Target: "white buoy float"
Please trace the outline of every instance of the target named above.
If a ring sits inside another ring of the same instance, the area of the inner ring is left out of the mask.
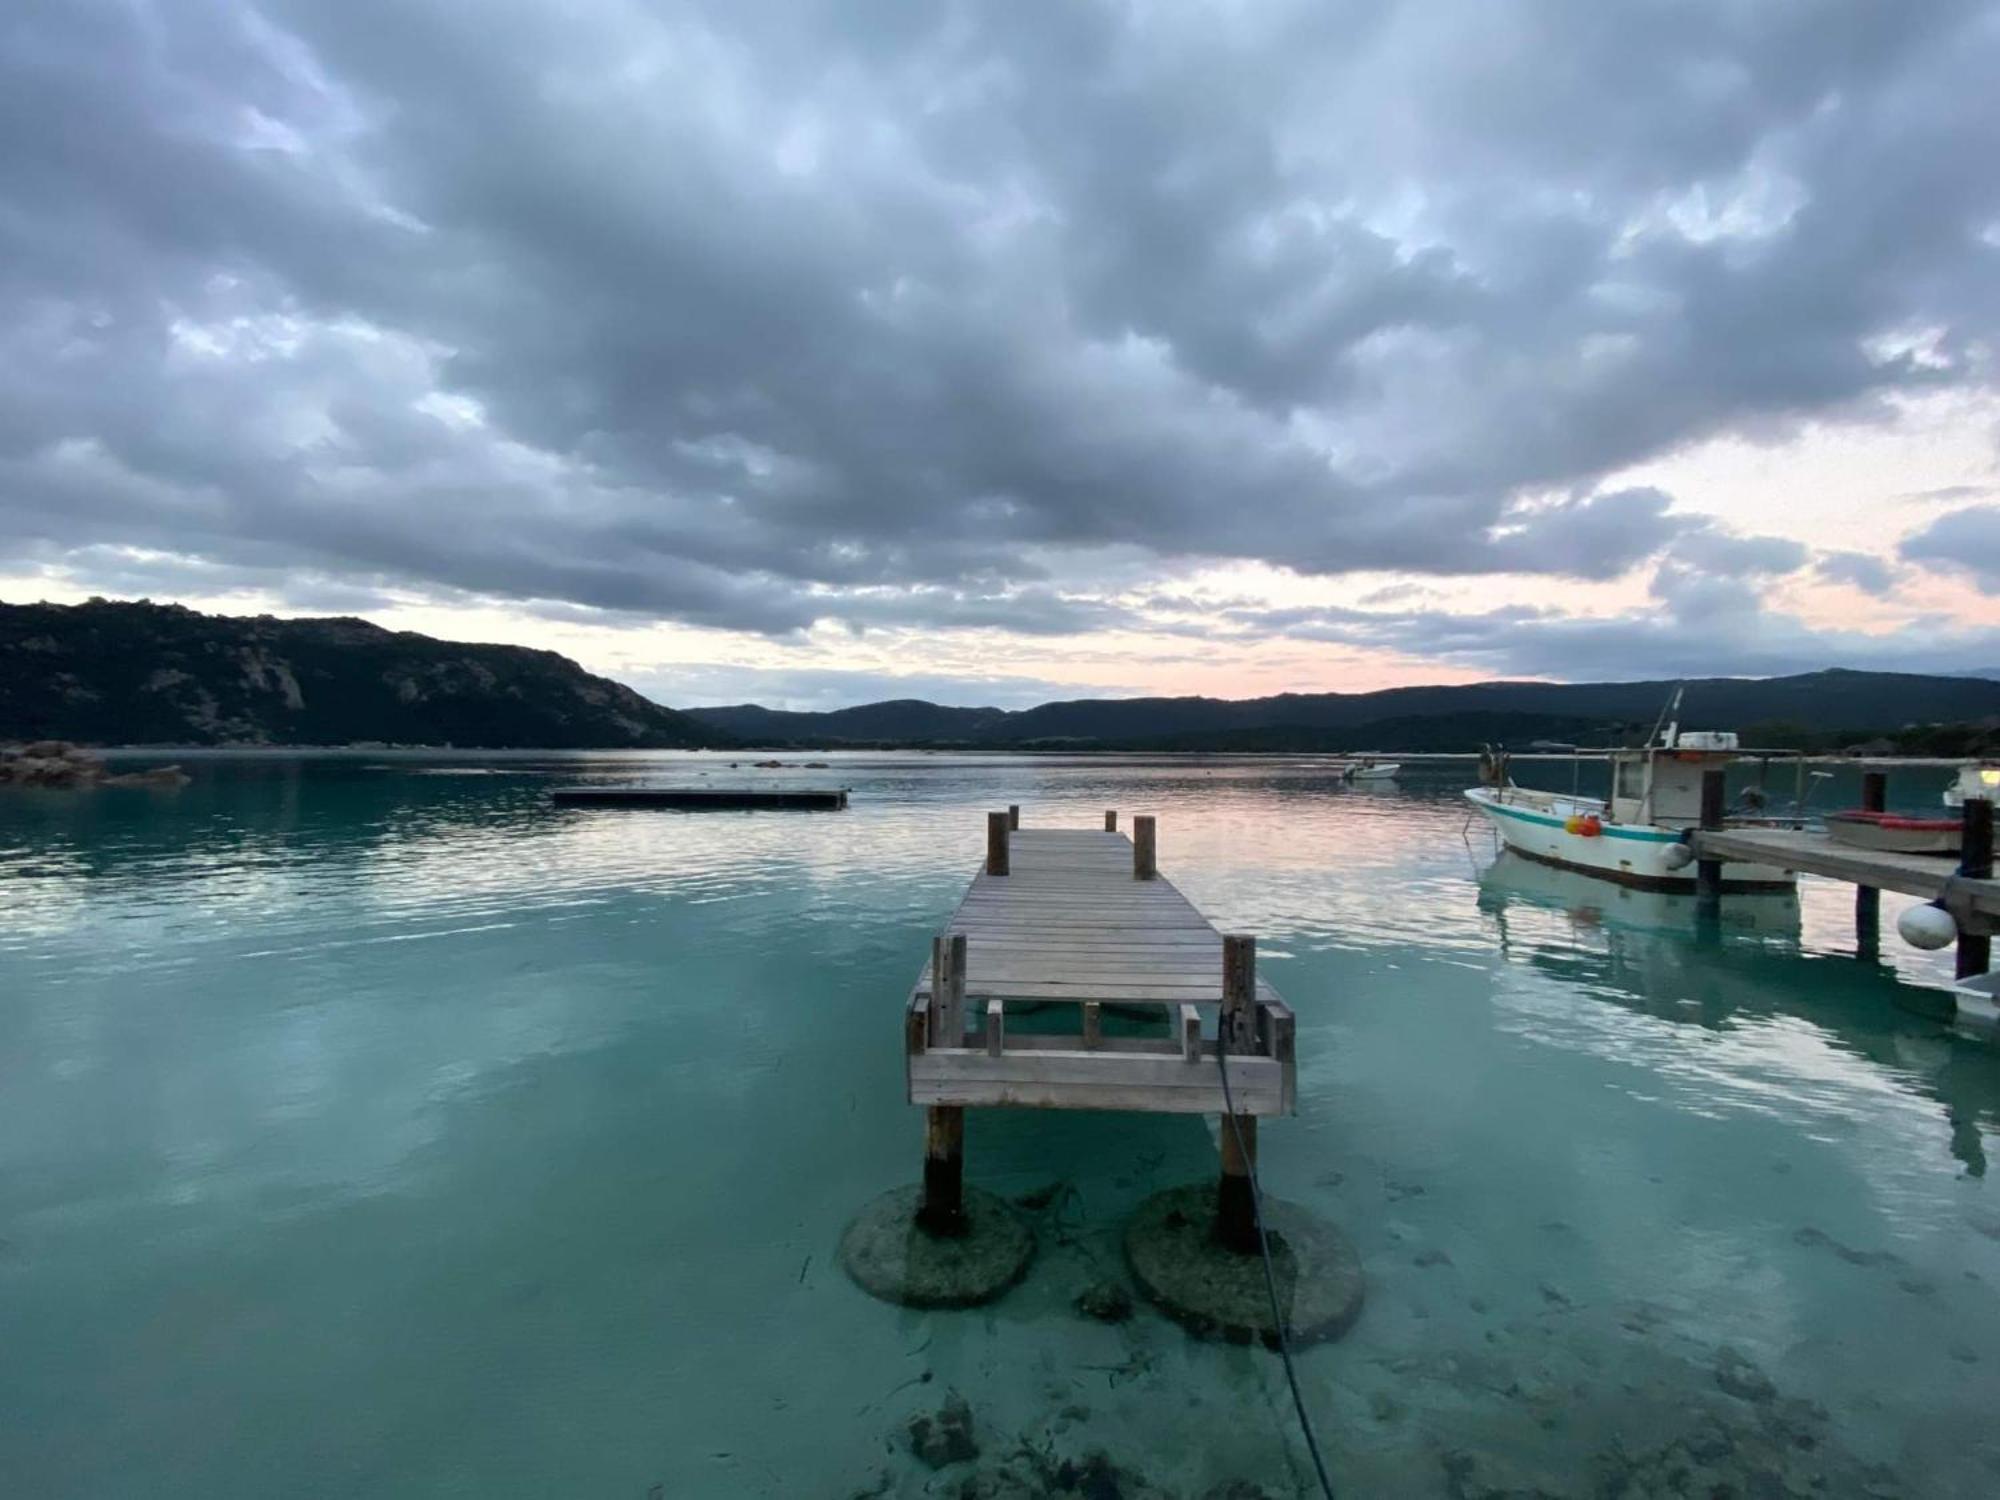
[[[1946,947],[1958,937],[1958,929],[1954,917],[1939,904],[1932,902],[1910,906],[1897,920],[1897,931],[1904,941],[1919,949],[1934,950]]]
[[[1675,843],[1662,852],[1662,863],[1670,870],[1684,869],[1695,860],[1695,852],[1691,845],[1686,843]]]

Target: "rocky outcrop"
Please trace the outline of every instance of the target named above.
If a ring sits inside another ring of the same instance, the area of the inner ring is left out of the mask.
[[[104,786],[129,786],[176,789],[191,780],[177,765],[119,774],[110,773],[102,758],[72,743],[47,740],[12,746],[0,746],[0,785],[8,784],[48,788],[83,789]]]
[[[557,653],[519,647],[457,643],[381,628],[359,619],[287,619],[206,615],[176,606],[97,600],[78,606],[0,604],[0,734],[101,744],[427,745],[498,748],[682,748],[730,743],[727,734],[652,702],[627,686],[591,674]]]

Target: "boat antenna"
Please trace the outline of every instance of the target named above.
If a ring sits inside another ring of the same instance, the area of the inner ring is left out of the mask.
[[[1674,716],[1675,729],[1678,727],[1678,715],[1686,683],[1678,683],[1671,697],[1660,713],[1646,744],[1647,748],[1652,748],[1659,740],[1662,727],[1666,724],[1670,715]]]

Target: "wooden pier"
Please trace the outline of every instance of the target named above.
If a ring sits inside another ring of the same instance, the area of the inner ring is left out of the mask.
[[[1993,804],[1986,798],[1967,798],[1961,810],[1960,854],[1955,858],[1868,849],[1837,842],[1824,832],[1799,827],[1726,825],[1722,770],[1703,772],[1700,826],[1688,832],[1697,859],[1697,899],[1711,913],[1721,898],[1720,872],[1725,861],[1759,864],[1854,884],[1857,949],[1871,955],[1879,946],[1879,891],[1886,889],[1921,898],[1948,913],[1951,919],[1932,947],[1956,940],[1956,975],[1961,981],[1990,971],[1992,936],[2000,931],[2000,880],[1995,880]],[[1880,771],[1863,774],[1863,809],[1881,811],[1886,807],[1886,776]]]
[[[1836,842],[1823,833],[1804,830],[1742,827],[1700,831],[1694,836],[1698,857],[1734,862],[1752,862],[1825,877],[1867,888],[1891,890],[1929,900],[1945,899],[1947,905],[1962,904],[1965,910],[2000,919],[2000,880],[1957,875],[1957,864],[1952,858],[1868,850]]]
[[[1222,934],[1156,868],[1154,819],[1135,818],[1131,841],[1115,830],[1116,814],[1107,812],[1104,829],[1017,830],[1018,809],[989,814],[987,858],[934,947],[906,1003],[905,1044],[909,1100],[927,1107],[926,1172],[920,1223],[949,1234],[962,1204],[963,1111],[969,1107],[1018,1107],[1200,1113],[1225,1116],[1217,1233],[1227,1243],[1254,1248],[1249,1179],[1254,1166],[1256,1117],[1293,1112],[1295,1096],[1294,1016],[1256,970],[1254,937]],[[1009,1008],[1073,1005],[1077,1012],[1072,1034],[1009,1030]],[[1102,1024],[1106,1004],[1156,1013],[1139,1035],[1107,1035]]]

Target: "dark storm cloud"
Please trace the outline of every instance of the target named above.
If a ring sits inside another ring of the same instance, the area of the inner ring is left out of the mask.
[[[1805,555],[1685,518],[1656,490],[1602,492],[1605,475],[1703,435],[1862,414],[1896,393],[1984,385],[2000,307],[1993,226],[2000,221],[2000,27],[1990,4],[1805,3],[1284,5],[1199,13],[1102,6],[604,5],[26,0],[0,33],[0,530],[11,554],[134,546],[213,566],[505,597],[777,633],[820,620],[1070,632],[1129,622],[1065,563],[1111,545],[1145,550],[1165,573],[1205,559],[1256,559],[1309,571],[1522,572],[1604,578],[1664,555],[1675,589],[1737,596]]]

